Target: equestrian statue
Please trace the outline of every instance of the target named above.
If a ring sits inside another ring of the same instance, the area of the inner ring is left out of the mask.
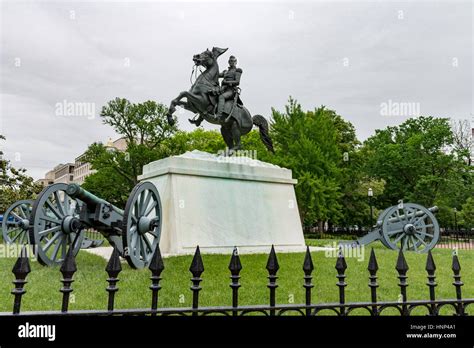
[[[237,67],[237,60],[234,56],[230,56],[228,69],[220,73],[217,58],[228,50],[213,46],[212,52],[208,49],[201,53],[193,56],[194,65],[193,70],[200,66],[204,67],[204,71],[196,78],[189,91],[184,91],[171,101],[167,116],[168,121],[171,126],[175,122],[172,116],[176,109],[176,106],[180,106],[196,114],[195,118],[188,120],[197,126],[204,120],[221,126],[221,133],[228,149],[227,153],[231,155],[241,148],[241,136],[250,132],[254,125],[259,128],[260,138],[269,151],[274,152],[272,141],[269,135],[268,121],[261,115],[252,116],[240,99],[240,78],[243,70]],[[219,83],[219,78],[222,78],[222,84]]]

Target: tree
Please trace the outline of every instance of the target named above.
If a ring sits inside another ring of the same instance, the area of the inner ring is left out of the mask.
[[[451,151],[453,143],[453,133],[447,118],[421,117],[409,119],[400,125],[376,131],[375,135],[366,140],[361,150],[362,154],[367,160],[363,170],[369,177],[386,181],[383,193],[377,200],[379,206],[389,206],[395,204],[399,199],[419,203],[426,206],[438,205],[440,209],[439,220],[443,225],[451,223],[447,220],[451,214],[444,213],[453,207],[460,208],[459,204],[465,201],[468,195],[472,193],[472,169],[468,168],[464,160]]]
[[[125,98],[117,98],[110,101],[102,108],[101,115],[103,123],[112,126],[116,132],[125,138],[128,144],[137,144],[144,145],[149,149],[157,148],[163,140],[169,138],[177,129],[178,127],[169,125],[166,116],[168,110],[165,105],[151,101],[147,101],[143,103],[133,104]]]
[[[214,130],[208,131],[201,128],[198,128],[191,132],[178,131],[171,137],[167,138],[161,145],[158,150],[161,158],[163,158],[175,155],[179,155],[188,151],[197,150],[211,153],[215,153],[225,148],[225,144],[220,133],[220,132]]]
[[[447,173],[453,157],[443,152],[443,148],[452,142],[452,136],[447,119],[440,119],[420,117],[416,119],[409,119],[400,126],[388,127],[383,130],[377,130],[375,135],[371,137],[365,142],[364,155],[368,160],[366,166],[367,173],[372,177],[385,180],[386,184],[383,196],[380,201],[386,204],[392,204],[400,199],[414,200],[426,205],[433,205],[443,179]]]
[[[89,162],[93,163],[93,168],[96,172],[86,177],[85,181],[82,185],[83,188],[121,208],[125,206],[129,194],[135,185],[137,179],[132,176],[133,169],[130,161],[127,161],[127,153],[117,151],[109,152],[101,143],[95,143],[90,146],[86,153],[85,159],[94,158]]]
[[[86,159],[92,164],[93,168],[98,170],[103,166],[114,169],[117,173],[128,181],[132,187],[138,182],[137,178],[141,173],[143,166],[156,158],[155,153],[163,141],[171,136],[177,131],[176,126],[170,126],[167,121],[167,108],[162,104],[157,103],[153,101],[147,101],[143,103],[132,104],[126,99],[117,98],[107,103],[108,104],[102,108],[101,115],[103,123],[112,126],[116,132],[125,138],[127,145],[126,153],[115,152],[97,144],[93,144],[92,148],[87,152]]]
[[[93,169],[98,172],[87,177],[83,186],[92,192],[119,205],[125,205],[124,192],[129,193],[138,182],[138,177],[141,173],[144,165],[159,158],[159,149],[163,142],[174,134],[177,130],[176,126],[170,126],[167,121],[167,108],[162,104],[151,101],[134,104],[124,98],[116,98],[103,107],[101,112],[102,122],[113,127],[116,132],[126,140],[127,147],[125,152],[114,150],[100,143],[90,145],[83,159],[91,164]]]
[[[341,208],[341,218],[338,224],[344,227],[349,228],[356,225],[360,228],[364,226],[368,226],[372,223],[369,219],[370,215],[370,208],[367,196],[369,186],[376,192],[384,185],[384,181],[379,181],[368,178],[361,169],[363,166],[365,158],[360,153],[359,148],[361,144],[356,135],[355,128],[351,123],[345,120],[339,115],[335,111],[327,110],[328,115],[331,119],[336,129],[336,143],[342,156],[338,163],[341,173],[339,181],[339,185],[341,188],[341,196],[340,200]]]
[[[318,222],[321,232],[324,221],[338,221],[342,217],[340,200],[341,192],[339,184],[341,176],[340,164],[343,158],[338,145],[338,133],[333,118],[332,111],[328,110],[323,106],[312,111],[304,112],[299,104],[291,98],[283,113],[272,109],[273,120],[271,124],[271,135],[274,142],[276,154],[274,158],[274,163],[293,170],[293,176],[299,181],[295,189],[302,221],[306,227]]]
[[[460,213],[460,222],[463,226],[463,227],[471,229],[474,228],[474,197],[469,197],[466,201],[462,206],[462,209]]]
[[[1,196],[0,205],[0,212],[4,212],[8,207],[16,201],[24,199],[33,199],[41,191],[42,186],[34,182],[34,179],[26,174],[26,169],[22,168],[17,169],[13,167],[9,161],[3,158],[3,153],[0,149],[0,198]],[[0,140],[6,140],[4,136],[0,134]]]
[[[472,134],[472,129],[469,120],[451,120],[451,127],[453,135],[453,150],[461,159],[465,160],[468,166],[473,165],[472,160],[474,157],[474,138]]]

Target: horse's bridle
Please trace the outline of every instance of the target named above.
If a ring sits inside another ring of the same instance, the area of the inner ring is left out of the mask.
[[[196,68],[200,66],[196,64],[193,65],[195,66],[193,66],[190,78],[190,82],[192,86],[196,84],[202,84],[209,87],[215,87],[215,83],[214,85],[204,74],[203,79],[205,80],[209,83],[207,84],[200,82],[196,82],[196,80],[193,84],[192,79],[192,77],[195,72],[196,71],[197,73],[197,68],[195,71],[195,67]],[[201,73],[202,75],[202,70]]]

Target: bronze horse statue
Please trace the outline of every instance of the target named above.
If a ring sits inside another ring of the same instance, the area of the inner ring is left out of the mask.
[[[167,116],[169,124],[174,124],[174,120],[172,116],[176,109],[176,106],[181,106],[199,116],[198,121],[189,120],[198,126],[203,119],[213,124],[219,124],[221,127],[221,133],[228,148],[228,154],[231,155],[237,150],[241,149],[241,136],[250,132],[254,125],[259,128],[260,136],[261,140],[269,151],[274,152],[272,141],[268,132],[268,122],[262,115],[256,115],[252,117],[250,113],[241,103],[236,103],[238,98],[226,101],[222,117],[216,117],[216,112],[218,100],[219,82],[219,68],[217,60],[220,55],[228,50],[215,47],[211,50],[207,50],[192,57],[195,64],[195,68],[201,66],[206,69],[199,75],[189,91],[182,91],[176,98],[171,101]],[[186,101],[182,100],[186,97]]]

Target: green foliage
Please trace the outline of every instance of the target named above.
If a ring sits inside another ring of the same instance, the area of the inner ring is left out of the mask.
[[[86,152],[84,159],[92,164],[92,168],[98,172],[87,177],[83,185],[84,188],[101,197],[110,201],[119,206],[124,206],[128,195],[138,182],[138,177],[141,173],[143,165],[148,163],[157,159],[157,150],[149,147],[145,144],[129,143],[125,152],[111,149],[100,143],[92,143]]]
[[[177,129],[176,125],[170,126],[167,121],[167,108],[165,105],[151,101],[134,104],[123,98],[117,98],[110,101],[102,108],[101,115],[103,123],[112,126],[117,133],[126,138],[128,144],[143,144],[146,148],[153,149],[159,146],[162,141],[172,135]]]
[[[367,139],[361,152],[366,160],[364,169],[368,176],[385,181],[385,188],[383,194],[377,197],[378,206],[387,206],[392,205],[400,199],[418,203],[426,206],[439,205],[441,210],[439,216],[442,225],[451,223],[450,216],[447,212],[448,207],[455,207],[472,195],[472,171],[460,157],[452,153],[449,148],[453,143],[453,133],[447,118],[423,117],[409,119],[399,126],[389,127],[383,130],[377,130],[375,135]]]
[[[426,205],[433,205],[441,186],[448,175],[454,157],[445,153],[442,149],[452,142],[452,134],[447,119],[439,119],[431,117],[420,117],[415,119],[409,119],[400,126],[388,127],[383,130],[377,130],[375,135],[369,138],[365,143],[366,170],[371,177],[382,179],[386,182],[384,193],[379,199],[379,203],[394,204],[400,199],[410,200]]]
[[[462,206],[462,209],[460,213],[460,223],[466,228],[470,228],[470,229],[474,228],[474,197],[469,197],[466,201]]]
[[[254,129],[244,136],[242,138],[242,147],[244,151],[249,151],[249,155],[253,158],[261,161],[271,163],[275,163],[277,157],[269,151],[265,146],[262,141],[258,130]]]
[[[188,151],[197,150],[211,153],[215,153],[225,148],[225,144],[220,133],[220,132],[214,130],[210,131],[207,131],[201,128],[198,128],[191,132],[179,131],[172,136],[166,139],[160,146],[159,151],[162,158],[174,155],[178,155]]]
[[[138,177],[141,173],[144,165],[160,158],[159,151],[161,144],[176,132],[177,128],[168,124],[166,115],[167,109],[164,105],[151,101],[134,104],[125,99],[117,98],[110,101],[102,108],[101,115],[103,123],[109,125],[126,140],[127,147],[125,152],[109,148],[98,142],[90,145],[83,159],[91,163],[93,169],[98,171],[85,179],[84,188],[101,197],[119,206],[124,206],[128,195],[138,182]]]
[[[0,149],[0,198],[1,196],[0,205],[0,212],[4,212],[10,205],[19,200],[26,199],[33,199],[42,189],[41,185],[34,183],[34,179],[26,174],[26,169],[22,168],[14,168],[9,161],[3,158],[3,153]],[[6,140],[4,136],[0,134],[0,140]]]
[[[102,198],[122,209],[124,208],[127,200],[132,188],[129,181],[119,174],[111,167],[103,167],[99,170],[97,172],[86,177],[85,181],[82,185],[83,188],[93,193],[97,196]]]
[[[354,126],[333,111],[328,112],[336,128],[336,143],[342,155],[342,160],[339,165],[341,173],[339,183],[342,195],[340,199],[341,209],[341,219],[337,221],[338,225],[346,227],[355,226],[363,227],[372,225],[374,221],[369,221],[370,213],[370,207],[367,195],[368,189],[371,188],[375,193],[383,191],[384,184],[383,180],[376,180],[367,176],[362,169],[365,159],[359,150],[360,143],[357,139]],[[374,209],[375,216],[378,209]]]
[[[298,179],[298,183],[296,187],[296,192],[300,214],[305,225],[311,225],[318,221],[324,221],[329,220],[336,221],[341,218],[341,205],[339,201],[341,194],[340,184],[341,176],[340,166],[342,157],[337,141],[340,137],[334,121],[334,113],[323,106],[312,111],[304,112],[299,104],[290,98],[289,103],[286,107],[284,113],[273,110],[273,121],[271,125],[271,133],[277,154],[274,160],[276,164],[292,169],[294,177]]]

